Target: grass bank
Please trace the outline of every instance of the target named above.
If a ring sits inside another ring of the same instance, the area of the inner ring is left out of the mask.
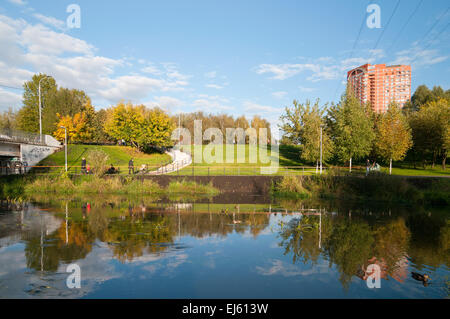
[[[49,196],[54,195],[89,195],[94,194],[137,195],[161,196],[177,194],[180,195],[202,195],[211,196],[219,194],[219,190],[215,188],[210,184],[204,185],[199,183],[183,181],[179,182],[172,182],[165,188],[159,186],[158,183],[148,179],[141,179],[125,176],[104,177],[104,178],[90,175],[74,178],[58,175],[60,176],[10,176],[0,179],[0,197],[10,199],[26,198],[37,194]]]
[[[273,185],[272,190],[272,196],[280,198],[306,198],[335,199],[359,201],[375,201],[396,203],[411,204],[450,205],[450,179],[444,178],[432,178],[428,179],[420,178],[415,179],[398,176],[391,176],[383,173],[371,174],[367,177],[353,176],[349,175],[345,176],[336,175],[331,172],[322,176],[284,176],[281,181]]]
[[[146,164],[150,167],[153,166],[156,167],[172,161],[170,156],[166,154],[162,154],[157,152],[149,154],[141,152],[129,146],[94,145],[68,144],[68,167],[69,173],[80,173],[81,161],[83,157],[88,158],[89,151],[97,150],[101,150],[108,156],[107,165],[113,164],[116,168],[120,167],[121,174],[128,174],[128,163],[131,157],[133,158],[135,170],[137,170],[142,164]],[[64,170],[65,162],[65,156],[64,147],[61,150],[49,156],[36,165],[41,167],[33,170],[37,173],[43,172],[58,173]]]

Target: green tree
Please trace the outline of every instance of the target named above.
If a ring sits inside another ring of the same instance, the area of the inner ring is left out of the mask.
[[[359,159],[366,156],[370,153],[375,135],[373,127],[373,118],[368,106],[362,106],[359,101],[354,95],[351,89],[347,88],[346,92],[342,97],[340,103],[336,106],[332,106],[328,114],[328,124],[332,133],[332,139],[334,143],[336,155],[343,161],[349,160],[349,171],[351,172],[353,159]]]
[[[8,131],[16,128],[16,112],[11,108],[7,109],[9,110],[0,113],[0,130]]]
[[[285,108],[285,114],[281,116],[282,123],[281,127],[287,136],[286,138],[296,144],[300,144],[301,148],[301,158],[306,161],[318,163],[320,159],[320,141],[321,127],[322,129],[322,155],[324,162],[332,156],[333,145],[325,127],[325,122],[323,116],[325,108],[320,108],[318,99],[313,106],[308,100],[304,105],[295,100],[293,102],[293,109]]]
[[[394,102],[389,105],[388,111],[380,116],[376,124],[376,134],[375,147],[378,154],[384,159],[389,161],[389,172],[392,173],[392,161],[402,160],[408,150],[412,145],[412,141],[411,130],[405,117],[402,113],[397,103]]]
[[[43,107],[42,114],[49,107],[47,102],[51,101],[54,97],[57,91],[57,86],[55,80],[51,77],[44,74],[34,74],[31,81],[25,82],[23,86],[24,90],[23,97],[23,107],[18,111],[17,118],[17,125],[20,130],[31,132],[39,133],[39,106],[38,108],[39,100],[39,81],[41,81],[41,103]],[[43,133],[50,133],[53,131],[45,131],[43,128]],[[44,116],[42,116],[43,120]]]
[[[442,158],[442,166],[445,170],[446,160],[448,153],[448,132],[450,124],[450,101],[445,99],[439,99],[439,100],[429,102],[421,107],[420,110],[412,114],[409,118],[409,123],[412,129],[413,145],[414,152],[420,156],[424,164],[428,156],[431,156],[433,169],[438,157]]]

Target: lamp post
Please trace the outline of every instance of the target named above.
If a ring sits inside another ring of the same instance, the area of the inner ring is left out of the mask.
[[[67,158],[67,128],[64,126],[60,126],[61,129],[62,127],[65,131],[65,169],[66,173],[68,171]]]
[[[322,156],[323,150],[323,125],[320,125],[320,174],[322,174],[322,162],[323,154]]]
[[[39,80],[38,85],[39,103],[38,107],[39,109],[39,121],[40,137],[40,141],[42,144],[42,119],[41,102],[41,81],[47,78],[48,78],[48,76],[44,76]]]

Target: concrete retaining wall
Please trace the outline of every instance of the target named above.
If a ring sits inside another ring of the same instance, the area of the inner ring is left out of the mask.
[[[208,184],[211,182],[213,186],[219,189],[224,193],[239,193],[237,194],[248,193],[262,195],[267,195],[270,191],[272,183],[281,179],[281,176],[184,176],[162,175],[150,176],[146,175],[139,178],[151,179],[159,184],[160,186],[165,187],[172,181],[181,180],[194,181],[203,184]]]

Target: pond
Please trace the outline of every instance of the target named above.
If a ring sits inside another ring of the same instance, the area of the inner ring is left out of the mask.
[[[112,198],[63,198],[49,202],[44,200],[18,203],[2,201],[0,208],[0,298],[449,298],[450,288],[450,218],[446,209],[408,207],[370,206],[336,203],[309,203],[245,197],[234,202],[228,198],[183,202],[159,201],[143,198]],[[372,264],[380,268],[380,288],[368,288],[366,279],[369,274],[367,267]],[[74,264],[80,267],[80,288],[69,288],[67,282],[73,268],[67,267]],[[430,280],[426,282],[414,279],[411,272],[429,275]]]

